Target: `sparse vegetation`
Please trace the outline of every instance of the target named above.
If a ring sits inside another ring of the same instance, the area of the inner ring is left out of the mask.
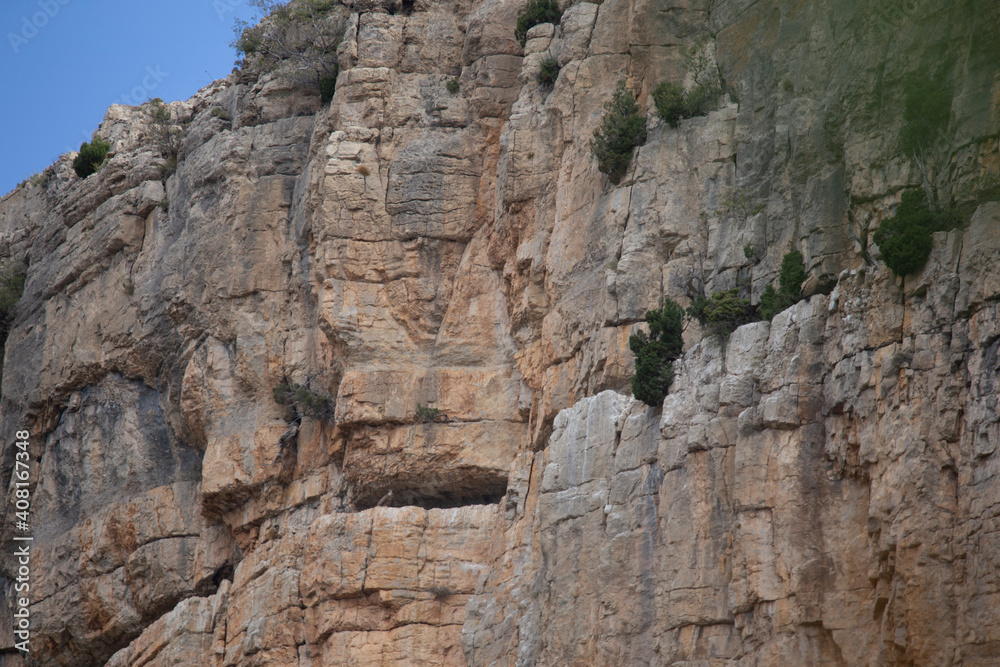
[[[901,149],[906,154],[922,158],[947,128],[950,116],[952,97],[941,78],[932,78],[924,72],[909,75],[904,85],[904,101],[903,124],[899,136]]]
[[[49,179],[49,172],[43,172],[41,173],[37,173],[32,175],[28,180],[31,185],[35,187],[40,187],[44,188],[47,184]]]
[[[232,120],[232,116],[226,108],[222,107],[215,107],[210,112],[210,116],[218,118],[224,121],[229,122]]]
[[[172,116],[170,108],[160,99],[154,99],[147,104],[147,113],[149,120],[146,136],[153,148],[166,160],[161,167],[161,174],[164,179],[176,172],[177,162],[183,130],[172,123]]]
[[[538,82],[543,88],[554,86],[560,71],[560,67],[558,61],[552,58],[547,58],[541,62],[540,69],[538,76]]]
[[[709,333],[721,335],[724,340],[738,327],[755,320],[754,309],[749,299],[741,297],[739,287],[727,290],[715,292],[710,297],[696,296],[687,310],[689,317],[697,320]]]
[[[243,67],[265,73],[273,72],[294,82],[311,88],[321,95],[321,101],[328,102],[332,98],[338,71],[336,50],[345,30],[347,10],[334,0],[249,0],[249,4],[257,9],[259,21],[255,26],[239,19],[234,26],[235,38],[231,45],[242,59],[237,63]]]
[[[683,346],[683,323],[684,309],[673,300],[667,299],[662,309],[646,311],[645,320],[649,327],[649,334],[641,330],[629,337],[629,348],[635,355],[635,364],[636,372],[631,384],[634,396],[648,405],[656,407],[662,404],[663,399],[667,394],[674,377],[673,362],[680,356]]]
[[[904,84],[904,100],[903,123],[899,135],[900,147],[903,153],[913,158],[924,180],[924,187],[930,209],[936,209],[939,205],[936,185],[935,164],[936,149],[947,132],[950,118],[953,95],[946,85],[943,77],[931,77],[924,70],[908,76]]]
[[[652,95],[658,115],[673,128],[678,127],[680,120],[685,117],[686,106],[684,99],[684,89],[682,85],[675,82],[663,81],[657,86]]]
[[[435,407],[427,406],[418,403],[416,413],[417,420],[423,423],[434,421],[441,413],[440,409]]]
[[[96,137],[92,142],[85,142],[81,144],[80,150],[78,156],[74,159],[73,166],[75,173],[81,178],[85,178],[94,173],[100,170],[110,149],[110,143],[103,141],[100,137]]]
[[[673,128],[678,128],[680,120],[706,114],[710,110],[718,94],[718,90],[699,83],[686,92],[681,85],[673,82],[661,82],[653,92],[653,99],[659,116]]]
[[[894,216],[883,220],[872,236],[873,240],[879,248],[886,265],[898,276],[910,275],[920,270],[928,258],[932,248],[932,234],[936,231],[948,230],[956,226],[961,222],[954,208],[938,212],[932,211],[928,204],[926,195],[922,190],[913,189],[904,192]]]
[[[807,276],[802,255],[798,250],[792,250],[783,256],[779,277],[779,287],[776,292],[771,284],[766,287],[761,297],[759,309],[759,314],[762,319],[771,320],[777,314],[794,304],[799,298],[802,286]]]
[[[454,77],[446,82],[446,89],[449,93],[454,95],[458,93],[460,89],[460,83],[458,77]]]
[[[176,156],[170,156],[165,161],[161,167],[160,171],[163,178],[167,178],[177,171],[177,160]]]
[[[673,128],[677,128],[680,120],[706,114],[712,108],[721,92],[714,82],[705,82],[705,76],[709,69],[710,62],[705,53],[704,44],[697,44],[682,48],[682,54],[688,70],[692,73],[694,85],[686,91],[681,83],[667,81],[661,82],[652,93],[653,100],[659,116]]]
[[[634,148],[643,144],[646,139],[645,117],[641,114],[635,99],[623,80],[618,82],[612,100],[605,104],[605,113],[600,127],[595,130],[591,148],[598,161],[598,167],[601,172],[607,174],[611,183],[617,185],[622,180],[631,162]]]
[[[273,389],[274,400],[279,404],[292,406],[299,414],[314,417],[320,419],[331,419],[333,415],[333,400],[330,396],[312,391],[308,386],[295,383],[290,384],[282,383]]]
[[[527,33],[533,26],[545,23],[559,24],[562,13],[556,0],[528,0],[527,7],[519,13],[515,31],[515,37],[523,48],[526,42]]]

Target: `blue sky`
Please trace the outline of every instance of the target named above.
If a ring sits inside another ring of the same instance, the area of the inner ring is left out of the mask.
[[[4,154],[0,159],[0,195],[7,193],[24,179],[48,166],[67,150],[77,150],[83,140],[89,140],[108,106],[115,102],[138,104],[156,96],[168,101],[186,99],[203,86],[230,73],[236,55],[229,45],[235,18],[251,19],[255,11],[243,0],[2,0],[0,7],[0,83],[4,94],[0,110],[0,125],[4,130]]]

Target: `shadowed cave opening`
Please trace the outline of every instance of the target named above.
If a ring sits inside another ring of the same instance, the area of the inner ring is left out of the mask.
[[[390,507],[416,506],[425,509],[443,509],[467,506],[499,504],[507,491],[507,477],[491,471],[477,470],[458,476],[449,476],[429,481],[395,479],[372,487],[355,490],[348,496],[357,512],[379,506]]]

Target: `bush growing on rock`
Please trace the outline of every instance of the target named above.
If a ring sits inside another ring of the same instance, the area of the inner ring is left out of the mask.
[[[211,116],[217,118],[226,122],[230,122],[232,120],[232,116],[226,108],[222,107],[214,107],[210,113]]]
[[[541,87],[549,87],[553,86],[557,79],[561,68],[556,59],[549,58],[541,62],[538,80]]]
[[[685,91],[679,83],[665,81],[660,83],[652,94],[658,115],[673,128],[677,128],[680,120],[693,117],[707,113],[713,100],[719,92],[703,84],[697,84],[691,90]]]
[[[78,156],[74,159],[73,166],[75,173],[81,178],[85,178],[96,172],[101,168],[110,148],[110,143],[103,141],[99,136],[89,143],[85,142],[81,145]]]
[[[332,99],[338,72],[336,51],[345,31],[347,12],[339,3],[332,0],[250,0],[249,4],[257,10],[260,20],[256,26],[238,19],[234,25],[235,37],[231,45],[242,59],[240,65],[264,73],[272,72],[313,89],[321,95],[321,101],[328,102]]]
[[[749,299],[741,298],[739,287],[713,293],[710,297],[696,296],[692,304],[687,310],[689,317],[695,319],[711,333],[720,335],[725,339],[738,327],[755,320],[753,308]]]
[[[416,413],[417,420],[422,423],[426,423],[434,421],[440,416],[442,416],[440,409],[429,405],[425,406],[419,403],[418,402]]]
[[[298,413],[321,419],[328,419],[333,417],[333,399],[329,396],[312,391],[307,386],[295,383],[289,384],[281,383],[273,389],[273,396],[276,402],[282,405],[289,405],[294,407]]]
[[[958,222],[955,212],[951,210],[935,212],[928,206],[926,194],[921,190],[909,190],[904,192],[894,216],[884,219],[871,237],[879,248],[886,265],[898,276],[910,275],[920,270],[928,258],[932,248],[932,232],[953,228]]]
[[[598,161],[598,167],[601,172],[607,174],[611,183],[617,185],[623,178],[631,162],[634,148],[643,144],[646,139],[646,119],[640,112],[634,96],[627,88],[624,81],[619,81],[612,100],[605,104],[605,112],[600,127],[595,130],[591,148]]]
[[[449,93],[454,95],[458,93],[460,89],[460,82],[457,76],[453,78],[448,80],[445,85],[446,89]]]
[[[547,23],[559,24],[561,17],[561,11],[556,0],[528,0],[526,7],[519,13],[515,30],[515,37],[523,48],[525,44],[527,32],[536,25]]]
[[[794,304],[798,299],[801,292],[801,287],[807,276],[802,255],[799,251],[793,250],[784,255],[779,276],[779,287],[777,291],[769,284],[765,289],[760,299],[759,314],[762,319],[771,320],[777,314]]]
[[[681,119],[685,117],[684,89],[679,83],[664,81],[657,86],[652,95],[658,115],[673,128],[677,128]]]
[[[646,311],[645,320],[650,329],[649,334],[641,330],[629,337],[629,348],[635,355],[635,366],[636,372],[631,384],[634,397],[655,408],[661,404],[668,391],[674,377],[673,362],[680,356],[683,346],[682,330],[684,310],[673,300],[667,299],[662,309]]]

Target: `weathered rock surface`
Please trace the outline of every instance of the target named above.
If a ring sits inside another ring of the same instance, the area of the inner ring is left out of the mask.
[[[560,26],[535,26],[523,50],[513,37],[519,0],[436,3],[351,2],[336,93],[329,106],[273,77],[236,74],[168,107],[183,135],[175,174],[150,142],[148,108],[113,106],[99,130],[114,150],[103,170],[81,181],[66,156],[49,168],[45,185],[20,187],[0,201],[0,254],[27,263],[27,284],[4,352],[0,429],[31,431],[32,665],[237,665],[992,665],[1000,661],[999,481],[1000,207],[994,195],[1000,166],[1000,8],[983,0],[947,6],[932,2],[582,2],[566,5]],[[661,409],[628,398],[633,363],[627,340],[646,310],[672,298],[748,284],[756,300],[792,247],[806,257],[810,296],[773,319],[740,327],[725,343],[689,327],[676,381]],[[591,155],[590,140],[619,78],[652,114],[651,91],[664,79],[692,81],[698,61],[724,88],[715,109],[674,129],[651,115],[647,137],[620,186],[610,186]],[[933,254],[920,274],[896,280],[866,238],[908,188],[926,186],[970,213],[962,227],[935,233]],[[946,80],[952,114],[926,170],[898,149],[906,79],[919,71]],[[15,448],[6,436],[0,472],[10,482],[1,519],[0,664],[22,665],[12,633]],[[300,384],[314,405],[281,405],[273,389]],[[554,86],[543,89],[535,78],[548,57],[562,66]]]

